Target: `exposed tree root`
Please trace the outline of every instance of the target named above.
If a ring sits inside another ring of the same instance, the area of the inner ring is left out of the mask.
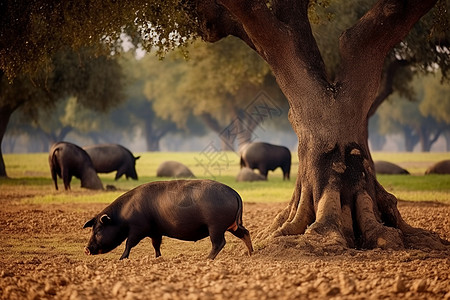
[[[290,243],[297,241],[299,246],[314,243],[327,247],[371,249],[376,248],[397,250],[407,248],[444,250],[449,248],[450,242],[443,240],[436,234],[425,230],[412,227],[405,222],[398,211],[396,197],[389,193],[377,182],[372,165],[368,160],[362,158],[362,151],[355,148],[347,151],[346,163],[336,162],[332,164],[329,180],[321,191],[319,199],[315,199],[312,186],[301,181],[301,176],[297,177],[296,189],[288,206],[278,214],[269,228],[256,237],[260,239],[269,238],[267,242],[274,241],[281,242],[283,236],[302,236],[294,239],[290,238]],[[357,179],[352,181],[341,180],[341,177]]]
[[[309,192],[306,190],[299,195],[298,196],[295,192],[293,198],[289,207],[288,206],[289,214],[287,220],[272,234],[275,236],[288,235],[303,234],[308,226],[314,221],[314,212],[312,208],[312,198]],[[283,217],[279,215],[280,219]]]
[[[397,198],[393,195],[389,193],[377,182],[376,188],[377,192],[378,205],[385,214],[386,221],[392,226],[400,230],[403,241],[404,247],[408,248],[423,249],[432,249],[441,250],[448,249],[450,242],[441,238],[435,233],[419,228],[415,228],[406,223],[403,219],[397,207]]]
[[[390,227],[385,226],[376,219],[373,207],[373,201],[367,193],[363,192],[357,196],[356,203],[356,218],[362,233],[362,242],[361,244],[362,248],[381,248],[385,249],[389,248],[394,249],[399,249],[404,248],[400,230]]]

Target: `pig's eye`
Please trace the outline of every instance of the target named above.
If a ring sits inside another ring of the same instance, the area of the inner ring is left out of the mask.
[[[97,227],[94,231],[95,232],[93,232],[95,236],[101,236],[101,232],[100,228]]]

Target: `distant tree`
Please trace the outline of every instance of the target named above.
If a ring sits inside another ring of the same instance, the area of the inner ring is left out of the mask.
[[[144,97],[141,90],[141,96],[127,94],[127,101],[108,115],[108,122],[113,123],[112,128],[123,135],[127,135],[131,130],[139,128],[145,141],[147,151],[160,151],[160,140],[169,133],[180,132],[181,130],[176,127],[175,123],[157,117],[152,108],[152,104]]]
[[[32,126],[45,137],[50,147],[55,142],[64,140],[69,133],[77,129],[87,131],[95,128],[95,123],[93,123],[90,117],[85,115],[90,112],[77,104],[77,98],[73,97],[69,97],[55,103],[54,108],[50,112],[43,110],[37,112],[38,116],[35,120],[32,120]]]
[[[42,133],[30,123],[30,120],[23,115],[18,113],[14,113],[11,117],[9,121],[8,128],[4,136],[2,144],[2,150],[7,153],[11,153],[16,151],[20,147],[22,143],[27,143],[27,151],[34,152],[44,152],[48,150],[48,141],[46,137],[42,135]]]
[[[450,85],[446,84],[441,84],[442,77],[438,74],[431,74],[425,77],[421,76],[416,76],[410,86],[410,94],[412,99],[402,97],[397,93],[393,94],[392,100],[380,107],[379,111],[377,114],[380,119],[379,126],[381,133],[385,134],[397,132],[403,134],[405,141],[405,147],[406,151],[412,151],[418,142],[420,143],[422,151],[430,151],[433,144],[435,143],[442,133],[446,131],[450,124],[450,114],[446,112],[450,107]]]
[[[159,68],[162,64],[158,61],[154,61],[155,57],[145,56],[144,58],[138,59],[130,52],[120,58],[121,63],[127,75],[127,80],[128,84],[126,89],[127,101],[124,106],[112,113],[111,118],[116,122],[124,122],[126,119],[128,123],[132,122],[133,126],[139,127],[142,129],[148,151],[160,151],[160,140],[169,133],[188,132],[191,122],[184,120],[185,127],[177,126],[177,122],[167,118],[162,117],[155,112],[154,107],[154,102],[146,97],[145,86],[149,81],[152,82],[156,80],[154,76],[158,76],[157,72],[165,73],[165,70]],[[155,64],[149,64],[148,61],[151,61]]]
[[[143,88],[147,74],[147,68],[130,52],[123,55],[118,59],[126,78],[124,83],[125,87],[123,93],[126,100],[106,113],[100,113],[80,104],[77,98],[73,97],[58,101],[51,110],[39,110],[34,119],[24,118],[14,125],[19,129],[14,131],[16,135],[22,134],[40,136],[46,146],[43,151],[48,151],[48,146],[57,141],[63,140],[70,133],[83,136],[91,139],[93,143],[120,143],[125,136],[130,137],[130,132],[135,132],[139,129],[146,141],[147,151],[160,151],[160,140],[169,133],[185,132],[194,129],[192,121],[188,121],[188,128],[184,130],[178,128],[175,123],[158,117],[153,110],[152,103],[147,100],[143,93]],[[195,132],[200,133],[196,128]]]
[[[75,97],[68,97],[68,98],[57,101],[52,109],[42,110],[37,111],[35,116],[31,118],[23,114],[18,113],[13,115],[7,130],[6,136],[27,136],[31,141],[36,142],[36,139],[40,140],[40,148],[37,150],[43,152],[48,151],[50,146],[55,142],[65,140],[70,133],[80,134],[86,136],[93,132],[98,131],[100,126],[110,127],[105,122],[104,116],[95,111],[90,110],[85,107],[80,105]],[[36,151],[30,144],[28,146],[30,152]]]
[[[2,141],[11,115],[18,110],[30,119],[37,120],[39,113],[44,113],[49,120],[56,102],[71,96],[76,96],[79,104],[97,111],[105,111],[123,100],[122,85],[122,74],[120,66],[113,60],[102,57],[92,57],[87,50],[77,53],[67,50],[55,54],[49,72],[42,71],[31,76],[16,77],[12,83],[4,76],[0,76],[0,144]],[[0,177],[7,177],[3,157],[0,151]]]
[[[381,151],[383,148],[386,142],[386,137],[385,135],[380,133],[379,130],[379,126],[380,119],[378,114],[374,114],[369,120],[369,139],[372,151]]]
[[[446,140],[446,145],[447,151],[450,151],[450,84],[446,83],[442,84],[443,78],[439,71],[435,74],[425,77],[423,82],[424,90],[424,101],[421,102],[419,108],[420,112],[426,117],[431,117],[438,123],[443,135]]]
[[[146,84],[145,93],[152,103],[156,113],[163,118],[172,120],[182,129],[191,115],[201,120],[210,130],[215,132],[224,139],[222,147],[225,150],[234,148],[235,139],[238,144],[248,143],[251,139],[253,132],[263,118],[255,118],[246,108],[250,110],[260,92],[265,91],[270,98],[271,106],[283,107],[286,112],[287,101],[278,88],[267,64],[254,52],[237,40],[230,38],[214,44],[197,43],[188,48],[190,54],[187,62],[178,52],[168,56],[162,64],[154,58],[150,57],[142,62],[148,64],[148,69],[153,70],[152,75]],[[241,134],[227,136],[222,134],[233,121],[242,128],[237,129]]]

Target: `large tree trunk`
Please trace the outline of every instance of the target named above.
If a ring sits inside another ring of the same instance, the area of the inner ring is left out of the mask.
[[[262,1],[217,0],[228,12],[214,10],[202,11],[205,7],[199,4],[200,16],[208,20],[202,24],[207,32],[206,39],[213,41],[223,36],[224,32],[238,36],[263,57],[271,67],[279,85],[289,102],[289,119],[298,137],[298,148],[299,166],[295,190],[289,205],[277,217],[269,230],[273,236],[307,234],[319,235],[346,247],[381,248],[400,248],[413,245],[418,246],[444,247],[439,238],[422,230],[412,228],[404,222],[397,208],[397,199],[384,190],[377,180],[368,146],[368,118],[372,107],[377,105],[376,96],[380,88],[384,62],[389,51],[404,38],[414,23],[434,5],[435,0],[415,0],[411,1],[381,0],[353,26],[342,34],[339,41],[339,51],[341,58],[341,65],[335,79],[328,78],[323,60],[313,36],[308,19],[308,1],[296,0],[272,0],[270,8]],[[219,28],[214,27],[214,18],[227,25]]]
[[[308,231],[335,238],[335,242],[349,247],[372,248],[377,247],[398,249],[404,247],[404,237],[401,230],[409,229],[402,219],[396,207],[396,198],[384,190],[377,182],[374,169],[367,142],[367,120],[366,113],[363,109],[355,107],[346,95],[344,98],[328,99],[315,99],[314,103],[328,103],[326,114],[322,108],[321,114],[316,114],[317,104],[308,108],[303,107],[302,113],[295,116],[291,115],[291,120],[299,138],[298,152],[299,158],[299,167],[295,191],[289,206],[276,219],[270,230],[275,230],[274,235],[285,235],[302,234]],[[309,122],[312,113],[316,119],[313,123]]]
[[[367,122],[367,112],[361,107],[355,107],[352,103],[353,96],[349,93],[341,93],[342,97],[317,98],[317,95],[310,95],[312,106],[303,105],[297,113],[290,113],[290,120],[299,138],[298,151],[299,166],[295,190],[288,206],[276,217],[269,230],[273,237],[302,234],[326,236],[328,243],[354,248],[381,248],[400,249],[406,247],[423,247],[441,249],[446,241],[442,241],[438,236],[423,230],[411,227],[403,220],[398,210],[396,197],[389,193],[378,183],[368,145]]]

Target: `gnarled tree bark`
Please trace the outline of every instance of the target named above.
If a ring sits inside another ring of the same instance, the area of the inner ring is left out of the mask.
[[[439,237],[422,230],[412,228],[404,222],[397,208],[397,198],[385,191],[377,181],[368,145],[368,117],[377,103],[376,97],[380,87],[385,58],[391,49],[404,38],[414,24],[435,4],[436,0],[415,0],[411,1],[381,0],[354,25],[341,34],[339,48],[341,59],[341,66],[335,78],[328,78],[323,60],[312,33],[307,14],[309,1],[296,0],[272,1],[269,9],[264,1],[218,0],[209,2],[201,1],[203,10],[199,10],[199,17],[208,27],[204,38],[211,41],[230,34],[241,38],[267,61],[290,105],[289,118],[299,140],[298,148],[299,166],[295,190],[288,206],[275,219],[270,229],[273,236],[309,233],[335,237],[335,242],[348,247],[372,248],[376,247],[397,249],[407,246],[424,246],[442,248],[444,242]],[[207,14],[208,8],[220,13],[223,27]]]

